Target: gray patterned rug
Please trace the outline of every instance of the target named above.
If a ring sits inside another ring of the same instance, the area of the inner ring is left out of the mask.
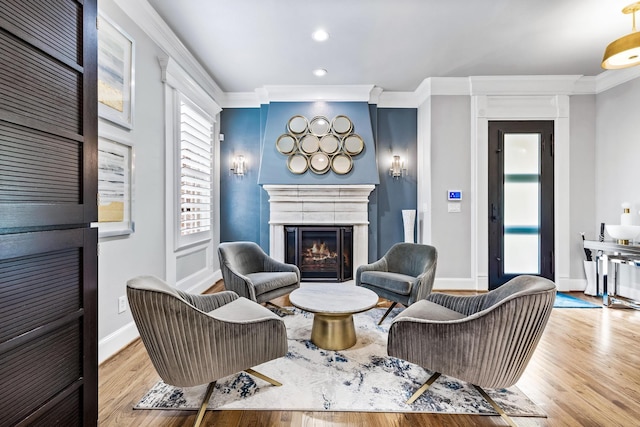
[[[472,386],[450,377],[442,376],[418,399],[411,406],[404,403],[431,374],[418,366],[386,355],[387,334],[390,320],[386,320],[381,327],[376,324],[384,309],[375,309],[354,316],[358,341],[354,347],[339,352],[320,349],[310,342],[312,314],[295,309],[295,316],[284,316],[289,340],[289,352],[285,357],[256,366],[256,370],[283,383],[282,387],[275,387],[244,372],[218,380],[208,409],[229,410],[354,411],[359,412],[417,412],[494,415],[497,414]],[[134,408],[139,409],[156,409],[197,410],[207,385],[187,388],[178,388],[159,382],[148,392]],[[546,417],[545,413],[515,387],[486,391],[511,416]]]

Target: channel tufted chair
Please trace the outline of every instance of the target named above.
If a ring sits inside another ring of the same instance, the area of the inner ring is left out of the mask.
[[[540,339],[550,315],[555,298],[556,286],[551,280],[535,276],[522,275],[514,278],[498,288],[485,294],[470,296],[461,296],[433,293],[424,300],[417,302],[398,315],[390,326],[387,351],[389,355],[414,363],[433,373],[424,385],[415,392],[406,403],[411,404],[442,374],[454,377],[472,384],[505,420],[511,425],[515,425],[499,406],[484,392],[483,388],[508,388],[518,381],[527,365]]]
[[[269,301],[273,299],[287,294],[300,287],[300,272],[297,266],[280,262],[268,256],[259,245],[253,242],[238,241],[240,242],[229,242],[219,243],[218,253],[225,289],[233,291],[242,296],[258,303],[266,303],[276,307],[285,312],[282,308]]]
[[[209,383],[194,425],[198,426],[201,422],[217,380],[243,370],[276,386],[280,383],[249,368],[283,356],[289,350],[284,322],[275,314],[258,304],[229,291],[203,295],[192,295],[176,289],[156,277],[150,276],[140,276],[127,281],[127,295],[132,314],[144,345],[156,370],[165,383],[181,387],[189,387]]]
[[[437,264],[437,251],[435,247],[429,245],[410,243],[397,243],[391,247],[381,259],[373,263],[359,266],[356,272],[356,285],[364,287],[376,292],[378,296],[392,301],[391,305],[379,321],[379,326],[395,306],[399,303],[407,307],[430,294],[433,286]]]

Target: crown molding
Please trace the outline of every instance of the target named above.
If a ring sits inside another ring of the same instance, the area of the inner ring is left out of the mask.
[[[227,92],[223,102],[221,104],[221,108],[258,108],[261,103],[261,98],[258,92],[256,91],[254,92]]]
[[[272,85],[256,89],[253,93],[247,92],[233,92],[227,93],[222,104],[222,108],[253,108],[258,107],[262,104],[267,104],[271,102],[311,102],[316,101],[339,102],[361,102],[376,103],[382,91],[381,89],[372,85]]]
[[[181,67],[217,102],[221,104],[225,97],[225,94],[219,86],[185,46],[166,23],[162,19],[153,7],[149,4],[147,0],[114,0],[115,4],[121,8],[161,49],[181,65]]]
[[[404,92],[382,91],[379,96],[376,102],[369,102],[373,104],[377,104],[377,108],[416,108],[420,105],[417,100],[418,99],[415,92]]]
[[[582,76],[576,75],[560,75],[556,76],[475,76],[469,77],[471,91],[471,95],[475,96],[484,95],[569,95],[573,94],[576,83]]]
[[[176,89],[196,103],[201,108],[202,108],[215,120],[216,115],[221,111],[221,108],[209,94],[172,58],[163,56],[158,58],[159,63],[161,70],[161,77],[163,82]]]
[[[616,70],[608,70],[601,73],[595,77],[595,93],[597,94],[608,90],[614,87],[640,77],[640,67],[637,66],[629,68]]]
[[[369,102],[374,85],[269,85],[262,88],[264,96],[266,97],[267,102],[285,102],[308,101],[338,101],[347,102],[352,101]]]

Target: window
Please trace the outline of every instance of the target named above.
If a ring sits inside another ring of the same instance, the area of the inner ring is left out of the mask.
[[[213,129],[213,119],[185,97],[180,96],[179,103],[179,127],[180,184],[180,212],[179,219],[180,241],[187,244],[192,242],[210,238],[212,225],[212,203]]]

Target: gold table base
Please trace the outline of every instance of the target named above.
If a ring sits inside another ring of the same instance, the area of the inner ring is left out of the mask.
[[[356,336],[353,318],[353,314],[341,314],[315,313],[312,327],[311,340],[318,347],[329,350],[342,350],[352,347],[356,342]]]

